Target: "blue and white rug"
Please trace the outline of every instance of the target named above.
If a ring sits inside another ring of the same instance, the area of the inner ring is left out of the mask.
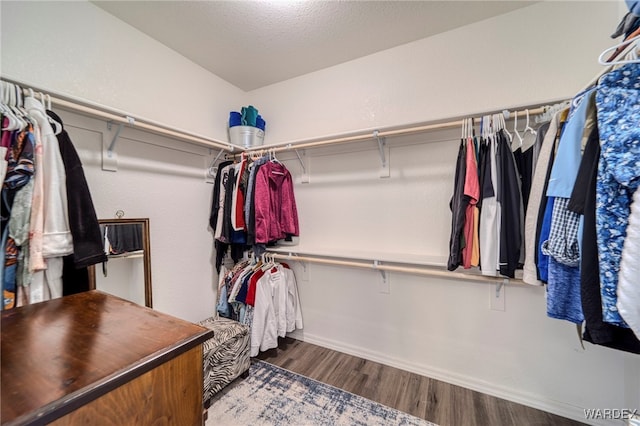
[[[240,426],[285,425],[307,426],[332,425],[353,425],[370,426],[405,425],[436,426],[434,424],[362,397],[314,380],[259,360],[253,360],[250,369],[250,376],[246,379],[237,381],[219,393],[209,409],[206,425]]]

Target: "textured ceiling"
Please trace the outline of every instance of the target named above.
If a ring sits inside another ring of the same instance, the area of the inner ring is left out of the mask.
[[[248,91],[341,63],[511,11],[535,3],[530,1],[279,1],[92,1],[96,5],[239,88]]]

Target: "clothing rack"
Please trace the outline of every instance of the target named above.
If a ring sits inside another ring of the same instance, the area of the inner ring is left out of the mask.
[[[340,260],[336,258],[328,258],[324,256],[308,255],[300,256],[292,252],[286,254],[278,252],[271,251],[267,249],[268,256],[280,260],[284,260],[304,262],[338,266],[343,266],[356,268],[377,270],[384,274],[386,272],[397,272],[415,275],[419,275],[469,281],[496,283],[502,284],[507,283],[524,284],[520,278],[511,278],[500,276],[489,276],[463,273],[461,272],[452,272],[434,267],[425,266],[417,263],[405,262],[402,264],[414,266],[403,266],[383,264],[373,258],[368,261]],[[335,256],[341,259],[348,259],[348,257],[342,256]]]
[[[19,86],[22,90],[24,95],[39,94],[43,92],[48,96],[53,104],[63,109],[92,117],[102,118],[111,123],[116,123],[146,130],[150,132],[206,147],[220,149],[224,151],[233,152],[242,148],[229,143],[224,142],[187,132],[160,124],[144,118],[137,118],[127,113],[85,100],[64,95],[56,94],[51,95],[51,92],[37,88],[25,83],[9,78],[2,76],[0,80]]]
[[[389,136],[400,136],[426,132],[436,130],[462,127],[465,118],[451,121],[429,124],[419,125],[396,129],[376,130],[366,133],[361,133],[349,136],[332,137],[325,139],[306,139],[280,143],[270,144],[259,148],[244,150],[250,154],[257,154],[261,152],[277,152],[310,148],[376,139],[380,144],[382,138]],[[524,117],[528,110],[529,116],[542,114],[546,111],[548,107],[537,104],[528,108],[522,106],[520,110],[512,111],[500,111],[508,118],[516,115]],[[474,119],[474,123],[480,120],[479,117]]]

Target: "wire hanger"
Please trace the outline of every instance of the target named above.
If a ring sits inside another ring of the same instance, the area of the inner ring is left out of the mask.
[[[638,49],[640,49],[639,41],[640,39],[640,34],[628,40],[626,40],[616,45],[610,47],[604,50],[599,56],[598,61],[601,65],[608,65],[606,66],[615,65],[633,63],[640,63],[640,58],[638,58]],[[628,53],[631,55],[631,59],[624,59],[607,62],[605,58],[610,52],[614,51],[621,47],[628,46],[632,44],[632,50]]]
[[[513,135],[509,132],[507,128],[505,119],[504,114],[500,113],[501,114],[498,114],[500,122],[501,128],[507,135],[509,139],[509,142],[512,143],[513,141]]]

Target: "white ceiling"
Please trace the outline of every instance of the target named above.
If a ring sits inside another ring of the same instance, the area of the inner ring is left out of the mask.
[[[167,46],[232,84],[246,91],[252,90],[459,27],[530,5],[534,1],[303,1],[281,0],[277,1],[93,1],[94,4]]]

